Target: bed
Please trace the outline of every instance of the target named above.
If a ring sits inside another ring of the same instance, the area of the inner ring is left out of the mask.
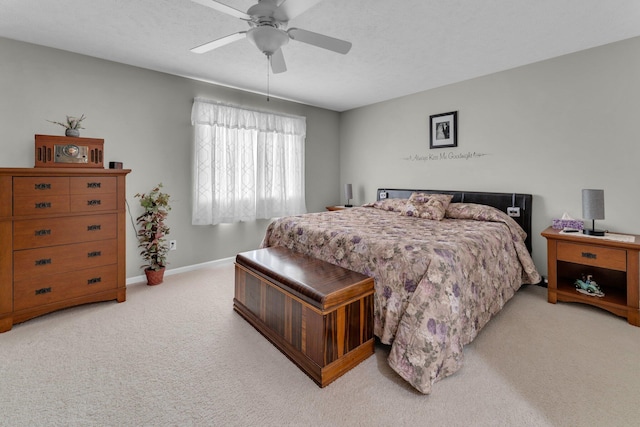
[[[362,206],[336,211],[305,214],[275,219],[269,224],[261,247],[282,246],[373,277],[375,284],[374,313],[374,332],[381,342],[391,346],[388,362],[395,371],[421,393],[429,394],[434,383],[454,373],[461,368],[463,360],[463,346],[472,341],[487,323],[515,294],[522,284],[539,283],[541,279],[531,257],[531,195],[431,190],[378,189],[376,201]]]

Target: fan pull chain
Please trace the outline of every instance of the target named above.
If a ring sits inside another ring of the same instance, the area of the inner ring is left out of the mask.
[[[267,102],[271,101],[270,100],[269,98],[270,90],[270,71],[269,73],[271,62],[271,56],[267,55]]]

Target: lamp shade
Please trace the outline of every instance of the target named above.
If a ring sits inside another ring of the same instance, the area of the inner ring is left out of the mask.
[[[268,56],[272,55],[284,45],[288,43],[289,37],[285,31],[268,26],[258,26],[247,31],[247,38],[262,52]]]
[[[353,198],[352,188],[352,184],[345,184],[345,188],[344,189],[345,193],[345,197],[348,201],[349,200]]]
[[[592,220],[600,220],[605,219],[604,200],[604,190],[598,189],[582,189],[582,213],[583,219]]]

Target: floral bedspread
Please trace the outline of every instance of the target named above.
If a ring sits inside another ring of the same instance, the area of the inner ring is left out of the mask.
[[[432,384],[462,368],[463,347],[474,339],[482,327],[496,314],[524,283],[539,283],[540,277],[524,243],[525,233],[517,223],[501,211],[483,205],[452,203],[447,209],[445,218],[439,221],[403,216],[397,212],[370,207],[351,208],[339,211],[315,213],[276,219],[269,225],[261,247],[282,246],[373,277],[375,282],[374,332],[383,343],[392,345],[388,362],[394,370],[420,392],[430,394]]]

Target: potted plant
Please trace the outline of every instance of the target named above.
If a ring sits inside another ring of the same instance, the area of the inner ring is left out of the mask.
[[[162,187],[162,183],[160,183],[148,193],[136,194],[144,211],[136,220],[138,227],[137,235],[139,244],[138,247],[142,249],[140,254],[146,263],[140,267],[145,269],[148,285],[156,285],[162,283],[165,269],[167,263],[166,258],[169,250],[169,246],[165,236],[169,234],[170,229],[165,223],[166,218],[171,208],[169,203],[170,199],[170,195],[161,191]]]
[[[61,126],[65,128],[65,135],[69,137],[79,137],[79,129],[85,129],[81,126],[81,122],[85,119],[85,115],[83,114],[80,118],[70,116],[66,116],[66,123],[47,120],[50,122]]]

